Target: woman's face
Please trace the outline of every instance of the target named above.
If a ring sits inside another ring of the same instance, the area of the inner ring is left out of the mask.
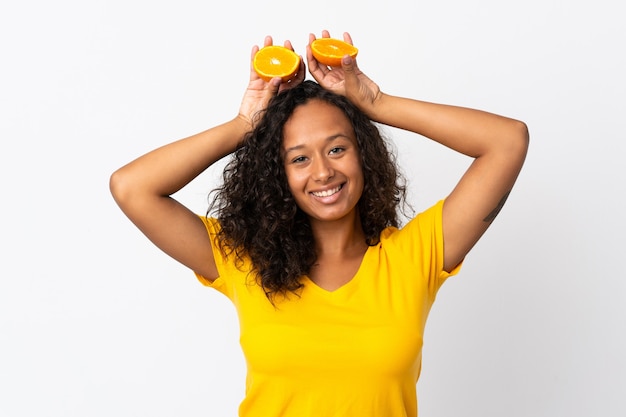
[[[284,127],[283,134],[283,156],[288,185],[297,204],[312,220],[325,221],[333,221],[349,218],[354,219],[356,206],[363,192],[364,182],[360,159],[360,155],[354,131],[348,119],[340,109],[323,101],[314,99],[296,108]]]

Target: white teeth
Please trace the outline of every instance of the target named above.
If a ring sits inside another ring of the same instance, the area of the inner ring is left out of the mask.
[[[341,186],[336,187],[336,188],[329,190],[317,192],[316,192],[311,193],[317,197],[327,197],[332,195],[338,192],[341,188]]]

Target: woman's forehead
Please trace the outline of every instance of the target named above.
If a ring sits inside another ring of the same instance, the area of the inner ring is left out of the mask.
[[[287,121],[283,129],[283,143],[285,147],[297,146],[292,142],[307,142],[314,139],[336,137],[341,136],[354,137],[354,131],[351,122],[342,110],[336,106],[320,100],[312,100],[304,104],[297,107],[291,116]]]

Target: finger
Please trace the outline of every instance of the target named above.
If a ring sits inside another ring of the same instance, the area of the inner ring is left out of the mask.
[[[251,50],[251,64],[252,66],[252,61],[254,58],[256,54],[259,50],[259,47],[256,45],[254,45]]]
[[[330,36],[330,34],[328,30],[323,30],[322,33],[322,37],[327,38],[331,37]]]
[[[358,88],[358,78],[356,72],[356,62],[351,56],[347,55],[342,58],[342,67],[344,74],[344,80],[345,84],[346,92],[350,91],[355,88]]]
[[[251,50],[250,63],[250,80],[254,80],[254,79],[258,78],[258,74],[256,72],[254,68],[253,62],[255,57],[259,50],[259,47],[256,45],[254,45]]]
[[[284,81],[279,88],[279,92],[293,88],[300,84],[304,81],[306,74],[306,70],[303,57],[300,55],[300,64],[298,69],[295,75],[292,79],[285,83]]]
[[[282,81],[281,77],[274,77],[267,83],[266,92],[267,98],[269,99],[276,95],[281,85]]]
[[[264,46],[269,46],[273,45],[273,41],[272,37],[268,35],[268,36],[265,37],[264,42]]]
[[[287,40],[284,43],[284,47],[293,51],[294,51],[293,45],[292,45],[291,41]]]
[[[306,53],[307,59],[307,65],[310,73],[318,82],[323,79],[325,75],[328,71],[328,68],[319,64],[318,62],[313,56],[310,45],[307,45],[306,49],[307,55]]]
[[[308,65],[312,63],[312,61],[316,61],[314,57],[313,56],[311,46],[309,43],[308,45],[306,45],[305,49],[307,61]]]
[[[323,65],[321,65],[313,55],[311,46],[310,44],[306,46],[306,50],[307,64],[309,66],[309,70],[310,70],[312,66],[313,68],[320,69],[325,75],[328,71],[328,70],[327,66]]]
[[[306,70],[303,57],[300,55],[300,60],[298,68],[295,74],[292,79],[291,79],[286,83],[282,83],[281,87],[279,91],[287,88],[291,88],[301,83],[304,79]]]
[[[349,45],[353,45],[353,42],[351,37],[349,33],[344,31],[343,38],[345,42],[351,44]]]
[[[296,76],[294,80],[298,83],[304,80],[306,70],[304,60],[302,56],[300,56],[300,61]]]
[[[268,83],[268,90],[270,90],[277,89],[280,85],[282,82],[282,78],[277,76],[277,77],[272,78]]]

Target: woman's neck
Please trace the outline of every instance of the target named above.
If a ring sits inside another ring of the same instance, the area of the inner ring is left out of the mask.
[[[356,254],[363,254],[367,248],[367,244],[365,238],[365,234],[362,227],[358,213],[350,218],[346,218],[331,222],[311,221],[311,225],[318,257],[330,257],[353,256]]]
[[[309,272],[309,278],[318,286],[328,291],[334,291],[345,285],[352,280],[360,267],[368,247],[358,215],[351,219],[344,219],[334,222],[311,222],[316,248],[317,260]]]

